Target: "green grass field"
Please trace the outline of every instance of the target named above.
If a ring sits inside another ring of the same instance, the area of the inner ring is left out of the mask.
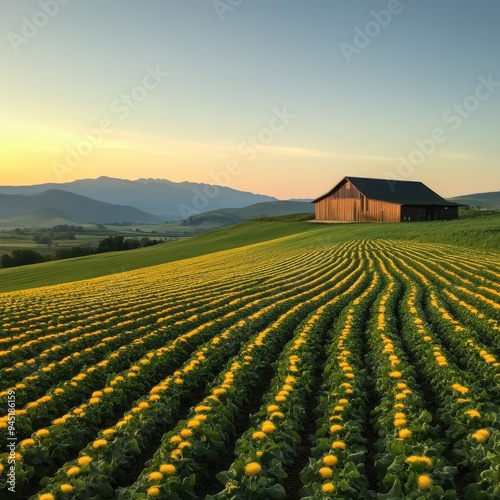
[[[310,242],[337,242],[360,238],[375,239],[381,238],[447,244],[493,252],[500,252],[500,212],[489,211],[467,213],[461,220],[418,223],[386,223],[320,224],[297,220],[301,217],[284,216],[265,221],[250,221],[231,227],[212,231],[187,239],[168,243],[154,247],[124,252],[110,253],[8,269],[0,269],[0,291],[9,291],[57,284],[107,275],[189,258],[253,244],[287,236],[295,236],[305,235]]]

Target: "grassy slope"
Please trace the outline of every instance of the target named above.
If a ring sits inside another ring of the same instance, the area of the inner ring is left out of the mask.
[[[170,262],[292,235],[304,235],[298,238],[298,242],[310,244],[343,241],[360,238],[373,238],[399,239],[457,245],[492,252],[500,252],[500,212],[478,212],[458,221],[414,223],[389,223],[319,224],[306,222],[262,221],[251,221],[227,228],[206,233],[193,238],[154,247],[125,252],[111,253],[9,269],[0,270],[0,291],[16,290],[91,278],[163,263]]]
[[[228,228],[217,230],[188,239],[147,248],[123,252],[114,252],[78,258],[7,269],[0,269],[0,291],[8,291],[62,283],[101,276],[194,257],[205,254],[248,245],[303,232],[318,232],[319,228],[306,224],[300,226],[276,222],[253,223],[249,222]]]

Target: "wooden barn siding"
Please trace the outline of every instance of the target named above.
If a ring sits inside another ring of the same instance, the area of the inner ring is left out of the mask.
[[[353,185],[344,181],[344,182],[335,192],[328,196],[328,198],[337,199],[360,199],[365,196]]]
[[[401,214],[401,206],[397,204],[368,199],[360,194],[360,198],[355,198],[343,199],[336,196],[337,192],[316,203],[315,210],[315,218],[318,220],[330,220],[349,221],[372,222],[376,221],[393,222],[399,222]],[[368,201],[368,208],[366,205]]]

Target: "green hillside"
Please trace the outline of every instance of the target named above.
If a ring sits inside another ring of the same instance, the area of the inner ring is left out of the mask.
[[[483,209],[500,210],[500,191],[495,191],[497,192],[479,193],[456,197],[449,200],[451,201],[468,205],[471,207],[477,207]]]
[[[184,223],[187,227],[194,226],[202,228],[213,229],[214,226],[223,227],[239,223],[248,220],[267,217],[273,217],[298,213],[305,213],[314,214],[314,205],[307,202],[284,200],[257,203],[243,208],[229,208],[210,211],[189,217]]]
[[[122,252],[104,254],[0,270],[0,291],[16,290],[91,278],[189,258],[285,237],[290,237],[299,244],[303,244],[305,239],[312,246],[319,243],[343,241],[360,238],[374,239],[379,238],[439,243],[455,245],[493,252],[500,252],[500,212],[492,211],[474,211],[460,220],[417,223],[384,223],[321,224],[310,222],[286,222],[278,218],[274,221],[248,221],[231,227],[213,231],[188,239],[147,248]]]
[[[48,227],[53,227],[59,225],[70,225],[74,223],[67,218],[64,212],[54,209],[42,209],[30,214],[18,216],[13,218],[0,220],[0,228],[4,229],[25,228]]]

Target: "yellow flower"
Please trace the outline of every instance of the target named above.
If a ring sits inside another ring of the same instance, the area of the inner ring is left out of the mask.
[[[421,462],[426,463],[429,467],[432,466],[433,462],[431,458],[430,457],[422,456],[411,456],[406,459],[407,464],[408,463],[414,463]]]
[[[250,476],[254,476],[258,474],[261,470],[261,466],[259,463],[255,462],[251,462],[245,466],[245,473]]]
[[[115,434],[115,430],[111,428],[107,429],[105,429],[102,433],[104,434],[102,435],[108,436],[113,434],[114,432]]]
[[[85,455],[81,457],[77,460],[77,461],[79,465],[83,466],[88,465],[91,461],[92,463],[92,458],[89,456]]]
[[[267,411],[270,413],[274,412],[279,410],[279,406],[275,405],[271,405],[267,407]]]
[[[333,466],[337,464],[338,462],[338,458],[334,455],[325,455],[327,456],[323,457],[323,462],[328,466]]]
[[[190,448],[192,444],[187,441],[182,441],[178,446],[179,449]]]
[[[475,440],[479,442],[483,442],[487,440],[490,436],[490,432],[488,430],[484,429],[481,429],[471,435]]]
[[[263,432],[268,433],[270,433],[277,429],[276,428],[274,424],[270,421],[265,421],[262,425],[261,427]]]
[[[481,416],[479,412],[475,410],[468,410],[464,412],[472,418],[479,418]]]
[[[160,495],[160,491],[158,487],[154,486],[148,488],[147,493],[150,497],[151,496],[155,497]]]
[[[188,438],[192,436],[193,434],[193,432],[189,429],[183,429],[180,433],[180,435],[184,438]],[[174,436],[174,438],[171,438],[171,443],[172,441],[173,443],[172,439],[177,438],[180,440],[176,442],[179,442],[183,440],[178,436]]]
[[[389,374],[391,378],[393,378],[398,379],[402,377],[402,376],[401,372],[397,371],[394,371]]]
[[[277,412],[273,412],[270,416],[272,418],[276,417],[277,418],[284,418],[284,414],[282,412],[276,411]]]
[[[399,431],[399,437],[403,439],[405,439],[411,437],[412,433],[412,431],[408,429],[403,429]]]
[[[20,443],[22,448],[26,448],[27,447],[32,446],[36,443],[35,442],[33,439],[29,438],[24,440]]]
[[[170,438],[170,443],[174,444],[178,444],[184,440],[179,436],[176,435]]]
[[[397,427],[404,427],[402,426],[406,425],[407,421],[405,418],[400,418],[402,419],[395,419],[394,422],[394,426]]]
[[[36,432],[36,437],[41,438],[41,437],[45,437],[49,435],[49,430],[45,429],[41,429]]]
[[[161,472],[153,471],[155,472],[151,472],[148,476],[148,480],[151,481],[157,481],[162,479],[163,475]]]
[[[333,472],[331,468],[329,467],[321,467],[318,472],[323,479],[331,477],[333,474]]]
[[[174,465],[170,464],[162,464],[160,467],[160,472],[165,474],[168,476],[174,475],[176,472],[176,468]]]
[[[49,494],[43,494],[39,496],[39,500],[54,500],[54,496],[52,494],[48,493]]]
[[[451,387],[458,392],[460,392],[461,394],[465,394],[470,391],[469,390],[467,387],[461,385],[461,384],[456,383],[451,386]]]
[[[334,441],[331,446],[334,449],[344,449],[346,448],[346,444],[342,441]]]
[[[105,446],[108,444],[106,440],[104,439],[99,439],[93,442],[93,448],[97,449],[98,448]]]
[[[72,485],[68,484],[62,484],[61,487],[61,491],[64,493],[70,493],[74,489]]]
[[[327,493],[331,493],[335,491],[335,487],[333,483],[326,483],[322,485],[322,492]]]
[[[79,467],[73,466],[68,469],[66,473],[69,477],[76,475],[79,473],[80,469]]]
[[[282,395],[279,395],[275,397],[275,401],[278,402],[284,402],[286,401],[286,397]]]
[[[261,431],[257,431],[253,433],[252,436],[253,439],[264,439],[266,436],[267,435],[263,432]]]
[[[418,485],[420,489],[431,489],[433,485],[433,482],[429,475],[423,474],[418,477]]]
[[[196,413],[201,412],[210,412],[212,407],[204,405],[200,405],[194,408]]]
[[[338,432],[342,430],[342,426],[338,424],[335,424],[330,427],[330,433],[334,433]]]

